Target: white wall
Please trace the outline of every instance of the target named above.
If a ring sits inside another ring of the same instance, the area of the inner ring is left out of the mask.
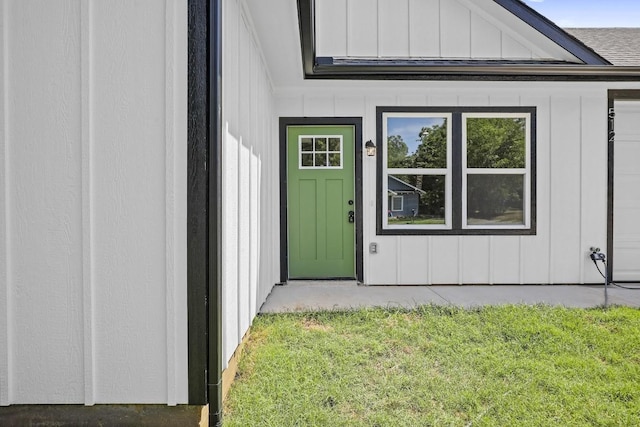
[[[38,403],[187,403],[186,226],[186,43],[187,31],[186,0],[130,0],[106,1],[60,0],[3,0],[0,4],[0,58],[0,328],[0,405]]]
[[[473,82],[465,83],[424,82],[314,82],[305,89],[280,90],[277,94],[277,114],[283,116],[363,116],[363,140],[376,139],[376,106],[535,106],[537,110],[537,234],[533,236],[376,236],[376,161],[370,158],[363,158],[364,249],[372,242],[378,242],[378,254],[371,255],[364,251],[365,283],[370,284],[499,284],[600,283],[601,278],[587,257],[589,246],[606,247],[607,171],[607,85],[598,83],[524,83]]]
[[[576,58],[536,30],[520,20],[492,0],[315,0],[317,55],[334,57],[443,58],[514,59],[553,59],[579,62]]]
[[[271,82],[262,57],[260,47],[254,35],[250,14],[246,11],[243,0],[228,0],[223,3],[223,52],[223,122],[225,126],[223,148],[223,225],[223,352],[224,368],[248,330],[254,317],[274,284],[279,281],[279,240],[278,236],[279,210],[279,190],[277,128],[274,112]]]

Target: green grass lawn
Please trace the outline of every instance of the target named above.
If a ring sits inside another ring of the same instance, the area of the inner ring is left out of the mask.
[[[392,217],[388,218],[388,225],[399,225],[414,224],[418,225],[431,224],[445,224],[444,218],[437,218],[417,216],[418,217]]]
[[[373,309],[345,312],[263,315],[256,319],[234,384],[225,405],[224,426],[231,426],[618,426],[640,426],[640,310],[627,308],[593,309],[589,310],[522,306],[491,307],[469,310],[446,307],[428,306],[409,311]]]

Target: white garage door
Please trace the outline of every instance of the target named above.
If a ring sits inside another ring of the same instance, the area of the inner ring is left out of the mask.
[[[640,101],[615,101],[615,126],[614,189],[614,229],[613,280],[622,281],[640,281]]]

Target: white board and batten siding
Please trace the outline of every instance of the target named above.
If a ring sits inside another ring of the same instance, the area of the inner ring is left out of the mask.
[[[187,0],[86,1],[82,0],[3,0],[0,4],[0,216],[0,404],[187,403],[186,204],[186,162]]]
[[[616,101],[615,106],[614,180],[614,219],[613,280],[626,281],[640,281],[640,101]]]
[[[463,58],[488,59],[552,59],[579,62],[576,58],[560,48],[536,30],[520,21],[492,0],[316,0],[316,17],[317,55],[333,57],[400,58],[420,58],[459,59]]]
[[[279,281],[279,241],[277,231],[279,227],[279,191],[277,122],[273,106],[273,89],[249,15],[244,9],[244,1],[228,0],[223,3],[223,38],[224,42],[223,73],[223,197],[222,265],[223,285],[223,369],[247,332],[258,311],[274,284]]]
[[[531,284],[600,283],[601,279],[588,257],[590,246],[606,247],[607,191],[607,127],[606,120],[607,86],[602,84],[558,83],[504,83],[376,82],[375,86],[360,82],[347,87],[338,83],[328,83],[321,89],[281,91],[277,97],[278,114],[285,116],[363,116],[363,140],[376,139],[376,106],[534,106],[537,112],[537,196],[536,200],[537,232],[532,236],[376,236],[376,160],[365,156],[363,160],[364,249],[372,242],[378,243],[378,254],[364,253],[364,269],[365,283],[370,285],[491,284]]]

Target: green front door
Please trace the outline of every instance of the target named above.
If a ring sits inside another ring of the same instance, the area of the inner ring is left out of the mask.
[[[355,159],[353,126],[289,126],[287,130],[287,175],[288,257],[289,279],[355,278],[355,187],[354,171]]]

